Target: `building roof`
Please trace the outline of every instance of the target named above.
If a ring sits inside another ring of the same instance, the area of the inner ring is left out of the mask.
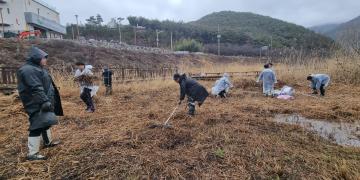
[[[30,24],[44,28],[57,32],[62,34],[66,34],[66,27],[62,25],[57,23],[57,22],[50,20],[44,17],[40,16],[35,13],[29,12],[25,12],[25,19],[28,24]]]
[[[57,13],[58,15],[59,13],[54,6],[52,6],[45,2],[41,0],[33,0],[31,1],[37,2],[37,3],[42,5],[43,6]]]

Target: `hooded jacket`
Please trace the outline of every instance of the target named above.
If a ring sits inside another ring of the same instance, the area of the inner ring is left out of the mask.
[[[180,100],[184,100],[185,96],[186,95],[193,99],[195,101],[199,101],[197,102],[202,103],[205,101],[209,94],[207,91],[204,87],[194,80],[190,78],[187,78],[185,74],[181,76],[179,81],[180,89]]]
[[[40,113],[41,105],[46,102],[51,102],[54,108],[54,113],[59,116],[62,116],[63,114],[59,92],[56,87],[50,75],[45,69],[41,67],[40,63],[41,59],[48,56],[48,54],[36,47],[32,47],[29,54],[25,65],[22,66],[17,72],[18,87],[18,91],[26,112],[29,116],[30,124],[30,130],[36,130],[34,129],[45,128],[39,126],[44,126],[44,123],[39,123],[37,119],[33,117],[38,117],[37,113]]]
[[[221,92],[225,90],[227,93],[229,89],[229,88],[233,87],[232,83],[230,82],[230,78],[229,74],[225,73],[224,73],[223,77],[216,81],[216,82],[213,88],[212,89],[212,93],[213,95],[217,95]]]
[[[262,71],[257,81],[257,82],[262,81],[263,83],[263,93],[267,94],[272,93],[273,90],[274,92],[274,84],[277,83],[276,75],[275,74],[273,70],[269,68],[267,68]]]
[[[324,74],[315,74],[311,75],[312,77],[311,84],[311,88],[314,89],[320,90],[321,85],[324,85],[322,86],[327,87],[329,85],[330,81],[330,77],[328,75]]]

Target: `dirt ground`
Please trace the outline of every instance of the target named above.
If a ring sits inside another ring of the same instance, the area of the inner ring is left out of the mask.
[[[49,160],[41,162],[25,162],[28,124],[27,116],[21,111],[22,106],[15,96],[0,96],[0,179],[124,179],[360,179],[360,148],[339,146],[297,126],[279,124],[271,121],[276,114],[299,114],[306,117],[331,121],[359,122],[360,118],[360,88],[334,84],[328,89],[328,95],[321,99],[299,95],[303,93],[308,93],[307,84],[295,83],[290,84],[296,89],[297,95],[295,101],[283,101],[262,96],[260,87],[254,80],[238,79],[234,83],[235,87],[226,100],[209,97],[202,107],[197,109],[197,115],[193,118],[186,116],[185,102],[171,121],[172,128],[168,129],[156,128],[152,129],[148,126],[164,122],[176,105],[178,97],[178,85],[170,81],[132,85],[125,85],[114,88],[114,95],[110,97],[103,96],[103,89],[96,98],[97,111],[93,114],[85,114],[83,105],[78,95],[77,87],[64,87],[60,89],[66,115],[60,119],[60,125],[53,127],[54,135],[62,140],[62,144],[56,148],[40,150],[48,156]],[[210,90],[211,82],[201,82]]]

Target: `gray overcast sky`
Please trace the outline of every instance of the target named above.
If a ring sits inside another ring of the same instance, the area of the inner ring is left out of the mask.
[[[360,15],[360,0],[42,0],[57,8],[61,15],[61,23],[63,24],[75,22],[75,14],[80,15],[80,20],[84,23],[86,18],[92,15],[101,14],[107,23],[113,17],[142,16],[153,19],[158,19],[163,20],[167,19],[179,21],[182,20],[186,22],[196,20],[209,13],[227,10],[246,12],[251,12],[269,16],[308,27],[315,25],[319,25],[329,23],[345,22]]]

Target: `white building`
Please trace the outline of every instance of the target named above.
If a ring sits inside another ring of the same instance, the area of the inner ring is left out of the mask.
[[[4,31],[5,33],[10,32],[18,34],[24,31],[41,30],[41,36],[45,38],[62,38],[63,35],[66,34],[66,30],[65,26],[61,25],[60,22],[59,12],[58,12],[52,7],[46,3],[40,0],[0,0],[0,32]]]

